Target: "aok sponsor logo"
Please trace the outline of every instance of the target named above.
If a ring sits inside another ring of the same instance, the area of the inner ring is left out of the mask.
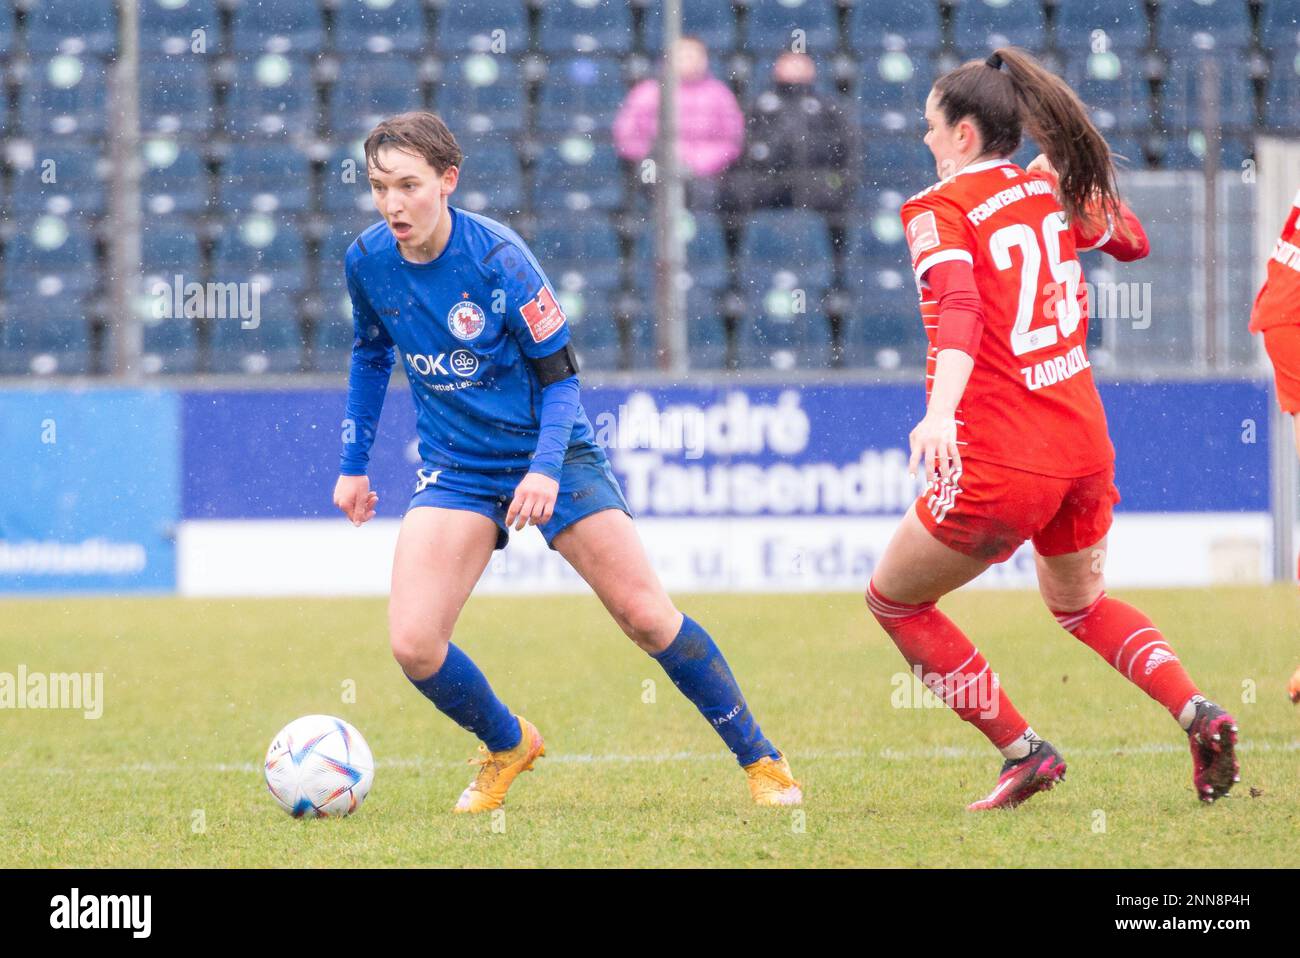
[[[479,357],[469,350],[460,349],[449,353],[441,352],[435,355],[421,354],[405,354],[405,361],[408,367],[417,374],[424,378],[456,376],[465,379],[473,376],[479,369]]]

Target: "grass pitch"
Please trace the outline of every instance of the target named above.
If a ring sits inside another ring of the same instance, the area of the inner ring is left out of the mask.
[[[104,672],[103,716],[89,721],[76,711],[0,710],[0,866],[1084,866],[1291,866],[1299,812],[1300,717],[1285,695],[1286,681],[1300,660],[1300,595],[1291,587],[1119,593],[1154,617],[1204,691],[1232,711],[1241,723],[1243,778],[1230,800],[1205,808],[1194,799],[1186,740],[1166,713],[1058,627],[1034,594],[998,592],[961,593],[942,603],[988,657],[1020,710],[1070,763],[1066,782],[1015,811],[969,815],[963,806],[990,789],[1001,761],[980,735],[942,708],[895,708],[891,703],[905,663],[855,595],[679,597],[679,605],[708,627],[727,655],[765,732],[788,754],[808,796],[801,813],[753,808],[742,776],[714,734],[655,664],[624,639],[593,597],[470,600],[456,640],[479,662],[505,703],[534,720],[548,740],[548,755],[515,783],[503,816],[454,817],[449,810],[472,773],[464,763],[477,744],[409,687],[388,653],[383,600],[64,599],[0,601],[0,672]],[[273,734],[290,719],[313,711],[341,715],[364,732],[379,762],[375,786],[360,812],[344,820],[292,821],[265,790],[260,763]]]

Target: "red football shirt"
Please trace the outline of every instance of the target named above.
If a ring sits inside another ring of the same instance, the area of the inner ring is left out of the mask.
[[[1300,323],[1300,223],[1300,193],[1297,193],[1288,218],[1267,263],[1266,280],[1256,296],[1249,327],[1250,332],[1259,332],[1275,326]]]
[[[1042,173],[1028,173],[1006,159],[977,163],[907,200],[901,214],[920,294],[922,316],[930,343],[927,365],[927,402],[934,373],[939,308],[926,283],[926,270],[940,262],[959,261],[971,264],[983,305],[985,326],[972,373],[956,415],[963,458],[991,462],[1046,476],[1073,478],[1096,473],[1114,462],[1105,416],[1085,348],[1088,324],[1087,295],[1076,250],[1099,248],[1125,259],[1145,251],[1146,240],[1135,217],[1125,208],[1123,217],[1135,235],[1117,238],[1109,227],[1100,236],[1070,225],[1053,191],[1054,178]]]

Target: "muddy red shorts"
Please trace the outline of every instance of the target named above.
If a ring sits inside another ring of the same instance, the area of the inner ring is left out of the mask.
[[[1286,324],[1266,328],[1263,333],[1265,347],[1274,368],[1276,389],[1280,406],[1284,412],[1294,414],[1300,411],[1300,325]]]
[[[995,563],[1008,559],[1024,541],[1031,538],[1039,555],[1053,556],[1082,551],[1100,541],[1110,530],[1114,505],[1121,499],[1113,481],[1113,467],[1085,477],[1070,479],[1043,476],[995,464],[965,460],[954,482],[937,478],[916,501],[917,514],[929,532],[940,542],[965,555]]]

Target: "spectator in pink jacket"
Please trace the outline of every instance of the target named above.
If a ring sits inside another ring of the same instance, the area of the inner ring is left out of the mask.
[[[708,49],[701,40],[684,36],[677,47],[679,76],[678,108],[679,112],[678,155],[684,173],[698,179],[714,180],[742,154],[745,118],[729,86],[709,73]],[[639,163],[653,152],[656,137],[659,101],[659,79],[645,79],[632,88],[620,108],[613,124],[613,139],[618,154],[628,160]]]

